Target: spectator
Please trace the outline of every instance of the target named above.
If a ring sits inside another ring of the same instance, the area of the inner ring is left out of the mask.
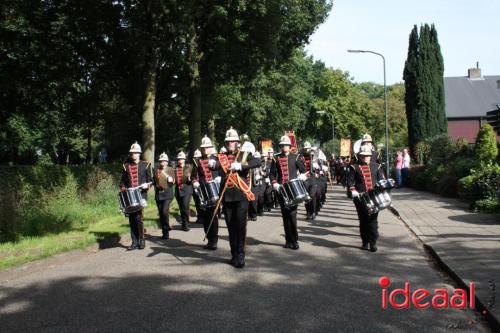
[[[401,173],[402,173],[402,186],[407,186],[408,177],[409,173],[410,163],[410,156],[406,147],[403,151],[403,161]]]
[[[402,176],[401,174],[403,162],[403,155],[401,151],[399,150],[397,150],[396,157],[396,163],[395,167],[396,173],[396,177],[397,187],[401,187],[402,185]]]

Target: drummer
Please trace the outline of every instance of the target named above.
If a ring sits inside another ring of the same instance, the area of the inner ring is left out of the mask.
[[[303,162],[299,160],[297,155],[290,152],[291,144],[291,140],[287,135],[281,137],[279,145],[281,150],[279,154],[275,155],[271,165],[270,178],[274,189],[278,194],[282,185],[291,180],[298,178],[304,181],[307,179],[306,172]],[[297,225],[297,205],[289,207],[285,206],[284,198],[279,194],[278,195],[278,199],[280,204],[284,228],[286,242],[283,248],[289,248],[295,250],[299,249]],[[297,176],[298,172],[301,174]]]
[[[350,166],[347,181],[347,185],[351,192],[352,196],[357,212],[360,224],[359,227],[363,250],[369,250],[372,252],[377,252],[378,228],[378,213],[369,214],[367,207],[363,205],[360,196],[366,192],[372,190],[375,184],[380,180],[385,179],[380,165],[371,161],[373,152],[370,146],[365,145],[360,148],[358,163]]]
[[[142,152],[141,146],[136,142],[130,146],[128,161],[123,166],[123,170],[119,186],[121,192],[125,192],[129,188],[140,188],[143,199],[147,199],[147,192],[151,185],[152,177],[151,170],[151,166],[149,162],[140,160],[140,156]],[[144,249],[145,247],[144,229],[143,218],[143,210],[142,210],[128,214],[131,233],[132,243],[126,250]]]
[[[211,139],[206,136],[202,139],[200,148],[202,149],[201,156],[192,171],[193,187],[196,189],[210,182],[216,182],[219,188],[221,180],[219,164],[217,156],[213,154],[213,145]],[[203,224],[204,230],[207,235],[208,243],[203,247],[208,250],[216,250],[218,241],[218,214],[214,214],[215,207],[207,207],[199,206],[198,220]]]
[[[169,239],[169,231],[171,230],[169,222],[169,210],[171,202],[173,198],[174,169],[168,165],[168,156],[164,151],[159,157],[159,166],[154,171],[153,183],[155,190],[155,199],[159,214],[159,219],[162,232],[162,239]]]

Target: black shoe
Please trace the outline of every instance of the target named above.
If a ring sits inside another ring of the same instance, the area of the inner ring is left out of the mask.
[[[237,262],[236,257],[232,257],[229,261],[229,264],[233,266],[235,266]]]
[[[212,251],[217,249],[217,246],[213,244],[208,244],[204,246],[204,249],[209,250],[211,250]]]
[[[161,239],[166,240],[170,239],[169,238],[169,235],[167,234],[163,234],[161,237]]]
[[[242,260],[238,260],[234,266],[235,268],[239,268],[239,269],[244,267],[245,266],[245,262],[243,258]]]
[[[243,268],[245,265],[245,258],[243,254],[242,254],[240,255],[236,258],[235,257],[236,261],[236,262],[234,266],[236,268]]]
[[[140,247],[136,244],[134,244],[130,245],[128,248],[127,246],[127,251],[130,251],[138,249]]]
[[[170,231],[172,230],[171,226],[168,226],[167,230]]]
[[[257,217],[253,217],[252,216],[251,221],[257,221]]]
[[[368,243],[363,243],[361,249],[363,250],[367,250],[368,252],[369,248]]]
[[[312,216],[308,214],[306,217],[306,221],[312,221]]]
[[[295,243],[293,244],[289,247],[293,250],[298,250],[299,248],[299,247],[298,243]]]
[[[285,243],[287,244],[283,245],[283,248],[290,248],[291,246],[291,244],[289,243]]]
[[[141,240],[138,248],[141,250],[145,248],[145,240]]]
[[[182,226],[182,230],[187,232],[188,231],[191,229],[186,225],[188,224],[183,224]]]
[[[377,248],[376,244],[370,244],[370,252],[376,252],[378,248]]]

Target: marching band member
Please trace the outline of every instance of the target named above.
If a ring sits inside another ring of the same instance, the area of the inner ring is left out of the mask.
[[[316,177],[316,174],[319,169],[318,163],[314,161],[316,159],[312,157],[313,152],[311,144],[307,141],[303,143],[304,145],[302,153],[300,157],[304,165],[305,169],[307,173],[306,188],[311,199],[310,201],[305,204],[306,212],[306,220],[310,221],[314,220],[319,210],[318,190],[319,191],[318,181]]]
[[[376,163],[378,163],[379,154],[378,153],[373,145],[372,137],[367,133],[365,133],[362,137],[361,146],[368,146],[372,152],[372,155],[371,162]]]
[[[282,153],[277,154],[273,160],[271,168],[270,176],[274,189],[279,193],[280,187],[285,183],[296,178],[300,178],[304,182],[307,178],[305,174],[306,171],[303,163],[296,154],[290,153],[291,141],[287,135],[281,137],[279,145]],[[298,241],[297,220],[297,206],[286,207],[283,196],[279,195],[279,201],[280,203],[286,242],[284,247],[295,250],[299,249]],[[297,174],[299,170],[300,175]]]
[[[197,148],[194,152],[193,157],[193,170],[198,167],[199,163],[199,159],[200,159],[202,155],[200,150],[198,149]],[[196,219],[195,223],[199,223],[200,210],[199,199],[197,195],[193,195],[193,199],[195,203],[196,215],[197,219]]]
[[[182,230],[189,231],[189,206],[191,199],[193,191],[191,179],[192,167],[186,164],[186,154],[181,151],[177,156],[177,165],[175,169],[175,184],[176,182],[175,196],[179,207],[181,219],[182,226]]]
[[[251,190],[255,197],[255,200],[249,203],[249,209],[248,213],[250,221],[257,221],[257,215],[262,215],[262,213],[259,214],[259,202],[264,200],[263,199],[261,194],[262,190],[262,175],[260,166],[250,170],[249,174],[250,180]],[[260,157],[261,157],[259,152],[255,152],[253,156],[260,161]]]
[[[351,166],[351,170],[348,175],[347,184],[349,188],[357,211],[360,224],[359,228],[362,241],[362,249],[374,252],[378,250],[376,244],[378,237],[378,213],[370,214],[366,208],[362,203],[360,199],[360,193],[362,194],[374,188],[375,184],[380,180],[385,178],[379,164],[371,161],[373,153],[371,147],[365,145],[360,148],[358,163]]]
[[[232,257],[229,263],[237,268],[243,268],[245,265],[245,247],[247,218],[249,201],[253,200],[254,196],[250,189],[245,181],[251,168],[259,167],[260,160],[254,158],[250,152],[243,153],[238,153],[237,150],[239,139],[238,133],[231,127],[226,133],[225,142],[226,152],[219,155],[219,164],[223,171],[223,177],[222,188],[226,190],[223,194],[224,215],[228,229]]]
[[[274,152],[272,148],[269,148],[267,152],[263,152],[264,160],[263,173],[262,173],[265,178],[264,204],[265,211],[270,212],[274,205],[273,192],[273,188],[270,179],[270,174],[271,166],[273,159],[273,154]]]
[[[151,170],[151,166],[149,162],[140,160],[140,157],[142,150],[139,144],[136,142],[130,146],[128,163],[123,164],[123,170],[120,182],[120,191],[124,192],[127,188],[131,188],[141,186],[141,196],[145,199],[147,199],[147,193],[152,179]],[[128,214],[131,233],[132,243],[126,250],[144,249],[145,247],[143,216],[143,210],[138,211]]]
[[[201,142],[202,155],[198,161],[197,165],[193,169],[192,173],[193,185],[194,188],[198,188],[203,184],[213,181],[220,184],[221,180],[219,164],[217,156],[213,155],[213,145],[211,139],[205,135]],[[203,224],[204,230],[207,235],[208,242],[204,248],[208,250],[216,250],[218,242],[218,231],[219,227],[217,214],[214,215],[215,207],[200,207],[198,218]],[[208,229],[211,222],[212,224],[209,229]]]
[[[159,157],[159,166],[154,171],[153,183],[155,190],[155,199],[159,214],[159,219],[162,232],[162,239],[169,239],[169,232],[171,229],[169,223],[169,210],[172,198],[173,198],[174,171],[172,167],[168,166],[168,156],[164,151]]]

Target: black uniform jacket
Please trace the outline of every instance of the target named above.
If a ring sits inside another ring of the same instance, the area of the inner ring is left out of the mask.
[[[139,163],[135,163],[131,161],[124,164],[121,178],[120,183],[120,188],[129,188],[136,187],[145,183],[152,182],[152,175],[151,166],[149,162],[145,161],[139,161]],[[147,198],[147,190],[141,190],[141,193],[144,198]]]
[[[297,178],[298,170],[301,174],[306,172],[303,161],[299,159],[297,154],[290,153],[286,155],[282,153],[274,155],[272,165],[271,163],[270,178],[272,184],[277,183],[281,184],[285,183],[290,180]]]
[[[193,168],[191,178],[194,181],[198,181],[200,184],[212,181],[217,177],[223,175],[220,169],[220,165],[216,156],[213,155],[208,157],[202,157],[195,163],[197,163]],[[208,164],[210,160],[215,160],[215,165],[213,168],[209,168]]]
[[[252,153],[248,153],[245,163],[242,163],[242,170],[238,171],[233,171],[233,173],[237,173],[241,179],[246,181],[249,173],[250,169],[260,167],[260,160],[253,157]],[[229,184],[224,195],[224,202],[228,202],[241,201],[248,200],[246,195],[239,189],[235,186],[229,186]],[[235,162],[236,154],[237,153],[227,152],[224,155],[227,157],[230,168],[231,163],[236,162],[241,162],[245,154],[241,152],[237,160]],[[224,172],[219,157],[219,162],[217,163],[217,167],[221,172],[222,176],[221,189],[225,188],[226,176],[227,176]]]
[[[153,183],[155,187],[155,200],[163,201],[164,200],[171,200],[173,196],[173,183],[167,183],[166,189],[159,184],[160,177],[166,177],[170,176],[175,181],[174,169],[168,166],[163,169],[159,167],[156,168],[153,173]]]
[[[347,185],[351,191],[355,190],[361,193],[374,188],[379,180],[385,179],[384,175],[381,168],[379,164],[375,163],[365,164],[361,163],[357,163],[350,166],[350,171],[347,178]]]
[[[192,183],[191,179],[192,167],[187,164],[183,168],[179,165],[175,167],[174,172],[175,176],[174,178],[176,186],[175,194],[182,197],[186,195],[191,195],[193,191]]]

